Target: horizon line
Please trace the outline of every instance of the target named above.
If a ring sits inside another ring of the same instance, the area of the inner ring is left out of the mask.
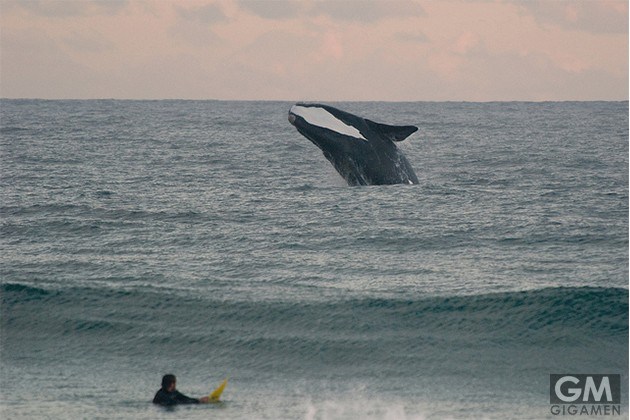
[[[139,102],[160,101],[223,102],[275,102],[304,103],[330,102],[335,103],[575,103],[598,102],[629,102],[629,98],[623,99],[564,99],[542,100],[513,99],[509,100],[455,100],[451,99],[445,100],[424,100],[420,99],[416,100],[367,100],[345,99],[224,99],[208,98],[204,99],[194,98],[111,98],[104,97],[98,98],[52,98],[30,97],[0,97],[0,100],[31,101],[135,101]]]

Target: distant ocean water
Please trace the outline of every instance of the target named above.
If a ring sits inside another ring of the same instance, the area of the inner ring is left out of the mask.
[[[287,122],[288,102],[156,101],[71,101],[1,100],[0,105],[0,296],[0,418],[209,418],[243,419],[556,418],[549,411],[549,373],[621,373],[623,385],[628,383],[628,102],[542,103],[338,103],[334,106],[377,121],[417,125],[420,131],[401,145],[421,184],[349,188],[317,149]],[[149,404],[164,373],[176,373],[179,390],[192,397],[207,394],[226,376],[231,377],[222,404],[165,410]],[[622,385],[623,417],[628,417],[628,390]]]

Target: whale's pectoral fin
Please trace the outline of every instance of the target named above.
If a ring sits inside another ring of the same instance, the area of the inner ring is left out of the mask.
[[[369,125],[381,132],[384,136],[392,141],[401,141],[405,139],[412,134],[416,132],[418,128],[414,126],[396,126],[379,123],[370,120],[366,120]]]

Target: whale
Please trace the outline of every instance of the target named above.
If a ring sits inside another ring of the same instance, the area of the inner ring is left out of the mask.
[[[366,119],[324,104],[297,103],[289,109],[288,120],[299,132],[321,150],[326,158],[350,186],[369,185],[418,184],[418,179],[411,165],[396,143],[401,142],[419,129],[414,125],[389,125]]]

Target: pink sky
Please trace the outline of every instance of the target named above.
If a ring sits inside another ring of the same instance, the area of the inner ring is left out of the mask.
[[[214,1],[0,0],[0,96],[12,98],[80,98],[290,100],[458,101],[527,100],[628,100],[628,0],[553,1],[549,0],[345,1],[311,0],[300,1],[270,0]]]

